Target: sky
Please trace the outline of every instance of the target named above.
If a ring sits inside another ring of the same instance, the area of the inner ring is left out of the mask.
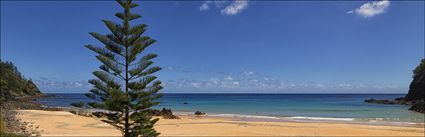
[[[412,76],[412,71],[425,54],[424,43],[424,1],[418,1],[297,1],[258,1],[239,0],[235,1],[136,1],[141,5],[132,11],[141,14],[142,18],[135,21],[131,24],[147,24],[148,28],[144,35],[149,36],[158,41],[145,52],[157,53],[159,57],[154,60],[156,65],[164,68],[156,74],[164,84],[162,92],[169,93],[344,93],[407,93]],[[123,10],[118,4],[112,1],[1,1],[1,60],[12,61],[25,76],[32,79],[44,93],[82,93],[87,92],[92,86],[86,82],[94,77],[91,72],[97,70],[100,63],[95,59],[95,54],[83,46],[87,44],[102,45],[90,36],[88,32],[110,33],[101,21],[103,19],[118,21],[114,14]]]

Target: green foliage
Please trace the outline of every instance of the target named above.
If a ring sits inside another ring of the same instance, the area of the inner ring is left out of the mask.
[[[160,67],[152,66],[154,58],[158,55],[151,53],[144,53],[145,49],[156,41],[142,34],[146,31],[147,25],[143,24],[131,26],[130,21],[140,18],[140,15],[131,13],[130,9],[139,6],[130,0],[126,1],[117,0],[118,4],[124,8],[123,12],[116,13],[115,16],[122,20],[122,24],[118,24],[108,20],[102,20],[106,27],[110,30],[111,34],[104,35],[94,32],[88,33],[104,45],[102,47],[91,45],[86,45],[87,48],[98,54],[96,57],[102,64],[99,71],[94,71],[93,75],[97,78],[89,81],[94,87],[86,96],[96,101],[87,104],[88,107],[104,109],[111,111],[104,115],[108,118],[104,121],[123,131],[125,137],[154,137],[160,135],[153,127],[158,120],[151,117],[148,113],[150,107],[160,104],[155,100],[163,95],[157,92],[162,89],[161,83],[153,74],[161,69]],[[85,104],[81,102],[73,105],[82,106]]]
[[[1,88],[0,95],[0,100],[4,100],[8,99],[19,98],[34,96],[40,95],[41,93],[37,87],[32,81],[31,79],[27,79],[20,73],[15,65],[11,62],[4,62],[0,60],[0,90]]]
[[[420,64],[413,70],[413,75],[414,73],[413,77],[416,77],[420,75],[425,75],[425,59],[422,59]]]

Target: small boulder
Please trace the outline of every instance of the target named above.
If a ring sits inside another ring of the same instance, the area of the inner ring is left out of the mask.
[[[161,116],[166,119],[179,119],[179,117],[173,114],[171,110],[172,109],[168,109],[164,108],[161,110],[157,110],[155,109],[149,110],[149,114],[153,116]]]
[[[198,116],[205,115],[206,113],[200,111],[196,111],[194,114]]]
[[[166,119],[178,119],[180,118],[174,115],[173,114],[171,110],[172,109],[168,109],[164,108],[161,110],[162,116]]]

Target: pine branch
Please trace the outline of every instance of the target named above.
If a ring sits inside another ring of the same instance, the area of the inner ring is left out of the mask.
[[[93,86],[94,85],[95,88],[102,91],[106,93],[108,93],[111,88],[106,86],[107,85],[104,85],[101,81],[96,79],[91,79],[93,80],[89,80],[89,84],[90,82]]]
[[[138,14],[130,14],[132,13],[127,14],[120,12],[119,12],[115,14],[115,16],[123,20],[124,20],[128,19],[129,21],[140,18],[141,16]]]
[[[89,102],[88,105],[89,106],[92,108],[101,109],[105,109],[105,104],[96,102]]]
[[[118,89],[120,88],[120,84],[116,83],[113,78],[106,73],[102,71],[94,71],[93,74],[99,79],[104,82],[107,86],[112,88],[114,89]]]
[[[112,73],[108,70],[111,70],[115,72],[111,74],[113,75],[116,76],[118,75],[121,76],[122,68],[119,64],[106,57],[102,56],[96,56],[96,58],[104,64],[103,66],[107,68],[104,68],[105,72]]]
[[[108,110],[114,111],[118,111],[124,113],[126,113],[126,109],[125,111],[126,106],[128,106],[129,100],[126,94],[122,91],[118,89],[111,89],[109,93],[110,94],[110,98],[104,101],[105,105],[106,106]]]
[[[130,66],[139,65],[140,64],[141,65],[147,61],[151,60],[152,59],[157,57],[157,55],[152,53],[150,53],[144,56],[136,63],[130,65]]]
[[[132,90],[140,90],[145,88],[146,86],[147,85],[158,77],[154,76],[147,76],[136,82],[132,82],[128,83],[128,87]]]
[[[132,35],[139,35],[139,36],[145,32],[146,30],[145,28],[148,26],[145,24],[140,24],[138,25],[137,25],[133,27],[131,27],[129,33]]]
[[[92,89],[88,92],[92,92],[91,93],[96,95],[100,97],[100,98],[107,99],[109,98],[109,96],[108,92],[106,92],[96,89]],[[101,101],[103,101],[102,99]]]
[[[102,20],[104,23],[113,34],[114,35],[106,35],[106,37],[107,37],[111,40],[118,44],[123,45],[123,40],[124,42],[123,37],[124,39],[123,34],[122,29],[123,31],[123,26],[120,25],[108,20]]]
[[[90,35],[91,35],[98,40],[104,44],[106,48],[107,49],[112,52],[123,57],[125,57],[122,52],[123,50],[120,46],[111,40],[107,37],[98,33],[94,32],[91,32]]]
[[[145,62],[141,64],[135,68],[129,71],[130,76],[131,74],[130,80],[131,80],[136,76],[137,76],[141,73],[147,68],[154,63],[151,61],[145,61]]]
[[[86,45],[85,47],[99,54],[109,58],[111,59],[115,59],[115,58],[114,54],[103,48],[94,46],[89,44],[90,45]]]
[[[134,100],[145,99],[142,101],[150,101],[152,100],[147,100],[143,97],[147,97],[152,99],[153,100],[159,98],[163,96],[163,94],[158,94],[158,91],[162,89],[161,83],[160,81],[156,81],[151,85],[153,86],[145,87],[144,89],[140,90],[133,90],[129,93],[131,93],[131,102],[136,101]]]
[[[137,78],[147,76],[152,74],[161,70],[161,68],[157,66],[153,67],[152,67],[147,70],[140,73],[136,75],[137,76],[133,78]]]
[[[135,3],[131,3],[131,0],[125,2],[121,0],[116,0],[116,2],[118,2],[123,8],[130,7],[128,8],[133,8],[139,6],[139,5]]]
[[[105,65],[101,65],[99,68],[104,71],[111,75],[113,75],[117,77],[122,80],[125,80],[125,77],[120,74],[113,73],[109,71],[109,67],[108,69]]]

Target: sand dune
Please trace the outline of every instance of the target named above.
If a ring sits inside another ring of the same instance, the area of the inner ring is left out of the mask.
[[[156,128],[163,136],[424,136],[424,127],[410,127],[388,126],[365,125],[357,124],[325,123],[309,123],[287,122],[271,122],[249,121],[242,121],[229,118],[203,117],[187,116],[181,116],[181,119],[162,119],[157,123]],[[21,110],[19,110],[19,117],[25,121],[29,122],[33,122],[38,125],[42,136],[121,136],[120,132],[111,126],[99,120],[101,119],[78,116],[68,112],[62,111]]]

